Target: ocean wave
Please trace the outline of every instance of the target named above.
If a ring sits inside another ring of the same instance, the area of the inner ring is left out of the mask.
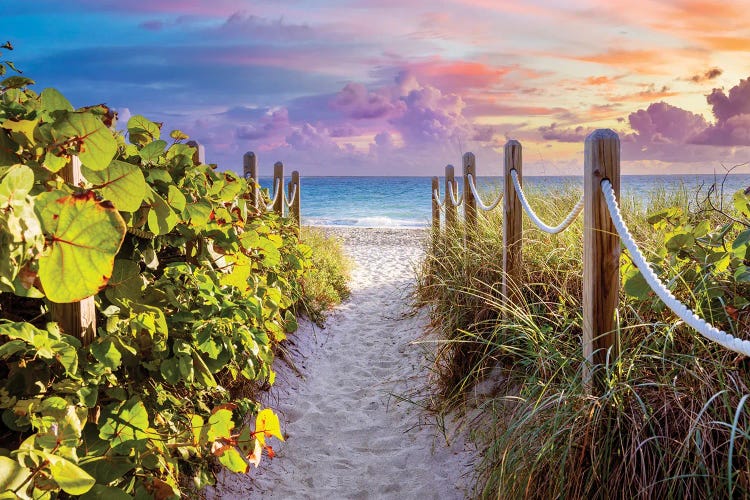
[[[352,227],[375,228],[423,228],[427,226],[427,221],[414,219],[400,219],[383,216],[375,216],[371,217],[351,218],[303,218],[303,224],[312,226],[325,227]]]

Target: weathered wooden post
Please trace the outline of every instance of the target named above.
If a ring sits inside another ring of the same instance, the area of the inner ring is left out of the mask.
[[[300,205],[301,197],[300,180],[299,171],[292,171],[291,180],[288,187],[288,191],[291,203],[289,208],[292,216],[296,222],[298,233],[298,235],[301,228],[301,203]]]
[[[583,351],[585,359],[584,380],[590,387],[601,386],[602,378],[597,366],[605,364],[608,358],[612,361],[616,360],[618,346],[615,319],[615,310],[617,306],[620,286],[619,279],[620,240],[610,216],[601,187],[601,181],[606,178],[611,182],[618,200],[620,187],[620,142],[616,133],[608,129],[600,129],[591,133],[585,141],[584,190],[583,286]]]
[[[439,242],[440,232],[440,208],[439,201],[436,197],[436,195],[439,191],[439,178],[435,175],[432,179],[431,201],[432,199],[432,236],[433,248],[437,248]]]
[[[466,248],[469,249],[475,236],[477,213],[477,203],[470,186],[469,176],[471,176],[476,185],[476,163],[475,154],[468,152],[463,155],[463,171],[464,185],[463,189],[464,203],[465,236],[466,244]]]
[[[451,197],[451,193],[453,193],[453,197],[457,199],[457,187],[455,181],[454,167],[448,164],[445,168],[445,209],[446,233],[450,238],[453,234],[456,226],[457,218],[457,207],[452,204]]]
[[[92,296],[78,302],[61,304],[51,302],[50,309],[52,320],[59,324],[64,333],[80,339],[84,345],[88,345],[94,340],[96,333],[96,313],[94,297]],[[67,182],[77,187],[83,180],[80,160],[74,156],[65,168],[60,171],[61,177]]]
[[[274,164],[274,172],[273,191],[272,195],[276,195],[273,205],[273,211],[283,218],[284,212],[284,180],[283,163],[279,161]]]
[[[246,152],[243,157],[243,176],[248,181],[248,185],[250,189],[250,203],[254,208],[258,208],[258,183],[257,160],[256,155],[252,152]]]
[[[187,144],[195,148],[196,150],[193,155],[193,159],[195,163],[201,164],[205,163],[205,147],[201,144],[196,141],[192,140],[187,142]]]
[[[503,211],[503,269],[502,294],[505,301],[511,301],[518,298],[517,294],[520,289],[522,278],[522,208],[519,197],[512,180],[511,171],[515,170],[520,184],[522,184],[522,146],[517,140],[509,140],[504,147],[504,188]]]

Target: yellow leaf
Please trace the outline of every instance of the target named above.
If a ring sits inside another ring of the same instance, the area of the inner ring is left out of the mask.
[[[275,437],[284,442],[284,439],[280,429],[280,425],[278,417],[271,409],[266,408],[260,411],[256,417],[255,436],[261,445],[265,445],[265,437]]]

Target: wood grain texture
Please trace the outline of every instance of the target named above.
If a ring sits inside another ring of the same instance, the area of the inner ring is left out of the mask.
[[[284,217],[284,201],[283,197],[284,183],[284,168],[282,162],[276,162],[274,165],[274,177],[273,186],[274,192],[271,193],[272,197],[275,193],[275,189],[280,189],[281,191],[277,197],[273,205],[273,211],[280,216]]]
[[[248,185],[250,188],[250,200],[249,198],[250,205],[256,208],[258,207],[258,181],[257,158],[254,152],[246,152],[243,156],[243,176],[248,181]]]
[[[615,310],[618,304],[620,281],[619,265],[620,255],[620,239],[612,222],[601,188],[602,179],[609,179],[619,201],[620,183],[620,142],[616,133],[608,129],[600,129],[591,133],[585,140],[584,190],[583,289],[583,351],[586,362],[584,369],[584,380],[591,386],[598,386],[601,381],[596,367],[605,363],[609,354],[610,363],[616,359],[618,345],[615,328]]]
[[[90,296],[79,302],[62,304],[50,303],[50,312],[53,321],[57,322],[65,333],[80,339],[84,345],[88,345],[93,341],[96,331],[96,313],[94,297]],[[70,163],[60,171],[61,177],[67,182],[79,187],[84,181],[81,171],[81,163],[77,157],[73,157]]]
[[[477,214],[477,204],[473,194],[469,185],[469,173],[476,180],[476,159],[474,153],[468,152],[463,155],[463,170],[464,184],[463,188],[464,198],[464,213],[466,249],[470,248],[475,237]]]
[[[504,147],[504,188],[503,211],[503,271],[502,294],[505,300],[517,302],[519,298],[517,295],[522,283],[522,268],[523,264],[522,255],[522,218],[523,212],[519,197],[515,190],[511,176],[511,170],[516,170],[519,182],[522,186],[522,146],[517,140],[509,140]]]
[[[455,183],[455,178],[454,167],[448,164],[445,168],[445,202],[446,224],[446,229],[449,234],[453,234],[455,230],[457,221],[457,207],[453,206],[449,194],[449,190],[451,190],[457,199],[457,187]]]
[[[296,186],[296,192],[295,197],[292,201],[290,208],[290,215],[294,218],[297,227],[298,233],[301,227],[301,194],[300,177],[299,172],[296,170],[292,172],[291,181],[288,186],[288,196],[291,196]]]

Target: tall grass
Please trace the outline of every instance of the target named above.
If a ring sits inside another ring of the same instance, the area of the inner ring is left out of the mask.
[[[494,395],[482,401],[482,418],[473,424],[487,450],[477,470],[476,495],[485,498],[701,498],[750,496],[749,420],[746,402],[750,377],[746,359],[705,340],[694,331],[679,324],[669,312],[637,303],[623,294],[617,311],[621,355],[605,367],[605,388],[593,396],[582,383],[581,311],[582,281],[582,220],[558,236],[546,235],[525,222],[523,249],[524,271],[519,303],[503,304],[499,293],[502,276],[502,222],[498,213],[481,218],[473,251],[468,254],[460,243],[463,228],[442,235],[428,253],[418,287],[418,299],[431,307],[433,327],[443,335],[434,364],[443,410],[463,405],[475,383],[501,368]],[[684,189],[675,193],[658,192],[644,202],[633,199],[621,201],[627,221],[637,241],[645,250],[655,250],[664,237],[645,222],[647,214],[674,205],[695,211],[702,210]],[[575,203],[581,192],[566,186],[554,195],[530,191],[530,202],[542,219],[556,224]]]

